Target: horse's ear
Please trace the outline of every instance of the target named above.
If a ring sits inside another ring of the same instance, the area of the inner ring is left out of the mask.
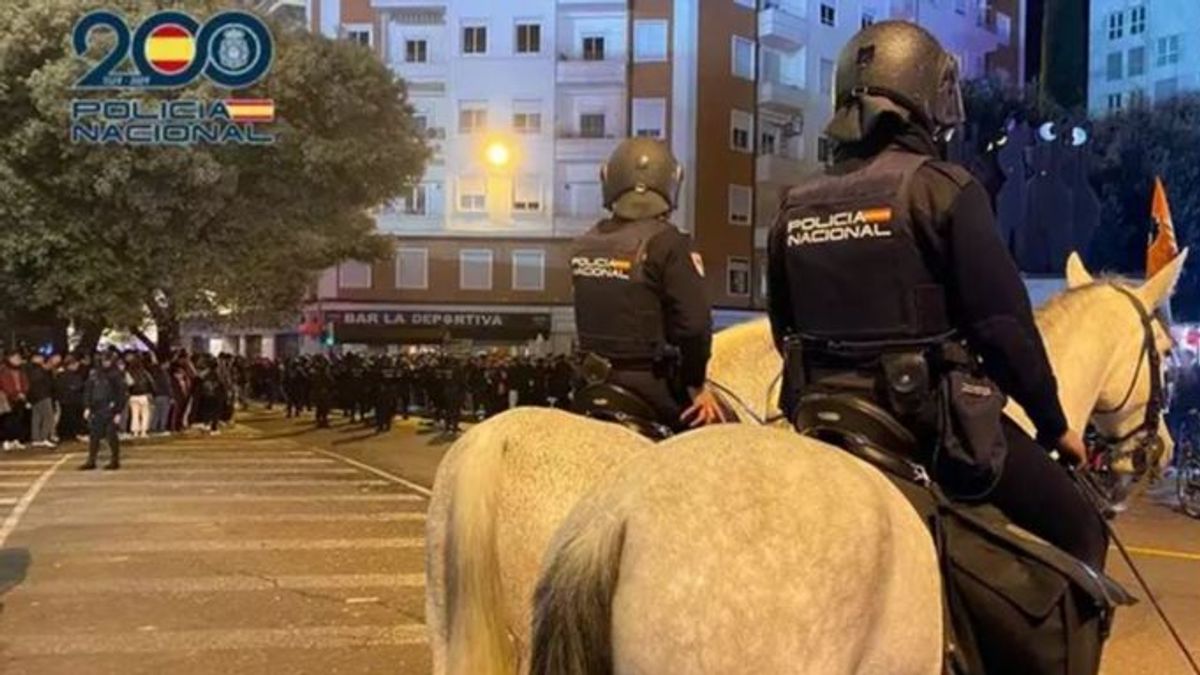
[[[1094,278],[1086,268],[1081,258],[1078,253],[1073,251],[1068,258],[1066,266],[1066,275],[1068,287],[1073,289],[1089,285],[1094,283]]]
[[[1176,285],[1182,273],[1183,266],[1188,254],[1188,249],[1184,249],[1173,260],[1168,263],[1136,291],[1147,308],[1157,308],[1168,300],[1174,291]]]

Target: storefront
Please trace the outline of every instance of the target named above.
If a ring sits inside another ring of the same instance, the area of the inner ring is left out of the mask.
[[[475,344],[491,346],[518,344],[551,338],[553,324],[550,312],[522,313],[494,311],[386,310],[336,310],[322,312],[322,324],[327,327],[338,344],[389,345],[428,345],[467,341]]]

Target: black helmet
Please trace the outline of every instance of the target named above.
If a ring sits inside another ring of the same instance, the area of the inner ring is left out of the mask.
[[[936,135],[963,122],[965,117],[956,58],[942,48],[935,37],[919,26],[905,21],[885,21],[864,28],[845,45],[838,58],[834,96],[835,115],[825,132],[837,142],[855,142],[865,137],[883,114],[891,113],[913,122]]]
[[[634,220],[656,217],[670,212],[675,209],[683,175],[682,168],[667,146],[658,140],[646,138],[631,138],[621,143],[602,167],[600,175],[603,189],[604,206],[620,218]]]

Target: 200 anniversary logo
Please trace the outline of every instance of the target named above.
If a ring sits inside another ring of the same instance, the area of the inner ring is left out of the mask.
[[[253,14],[237,10],[217,13],[203,23],[180,11],[159,11],[149,17],[131,33],[127,20],[109,10],[97,10],[86,15],[75,24],[72,40],[77,57],[85,57],[93,32],[108,30],[115,35],[111,49],[74,85],[80,90],[166,90],[182,88],[203,77],[220,88],[239,89],[255,84],[269,71],[274,51],[273,39],[266,24]],[[260,127],[275,120],[274,102],[269,99],[226,98],[211,100],[188,98],[147,100],[97,97],[71,100],[71,137],[74,142],[89,143],[189,145],[199,143],[222,144],[261,144],[273,142],[275,137]]]

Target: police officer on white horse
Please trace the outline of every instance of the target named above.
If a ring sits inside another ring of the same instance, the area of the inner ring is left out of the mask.
[[[1078,430],[1069,430],[1057,393],[1057,387],[1021,278],[995,227],[988,195],[965,169],[941,159],[943,142],[965,120],[956,61],[927,31],[909,22],[887,21],[865,28],[844,47],[837,64],[834,118],[825,132],[835,142],[834,161],[824,172],[791,189],[769,240],[769,310],[774,336],[789,365],[781,405],[791,417],[802,397],[819,391],[861,390],[913,428],[925,449],[940,444],[920,404],[908,410],[896,391],[878,383],[898,374],[901,383],[955,399],[937,409],[967,416],[948,425],[958,434],[959,456],[922,457],[950,492],[992,503],[1019,525],[1099,569],[1103,564],[1108,541],[1100,517],[1049,453],[1052,448],[1075,464],[1085,459],[1086,451]],[[1037,427],[1036,442],[999,414],[1004,402],[994,384],[1021,404]],[[914,367],[902,357],[915,351],[929,358]],[[951,373],[973,370],[981,376],[973,379]]]
[[[633,138],[619,145],[601,171],[604,205],[612,214],[575,241],[571,258],[578,343],[591,364],[601,363],[605,380],[634,394],[652,408],[658,424],[676,431],[724,419],[717,400],[705,387],[706,369],[711,353],[712,332],[711,309],[705,288],[702,260],[692,249],[691,240],[669,221],[683,178],[682,168],[665,144],[648,138]]]

